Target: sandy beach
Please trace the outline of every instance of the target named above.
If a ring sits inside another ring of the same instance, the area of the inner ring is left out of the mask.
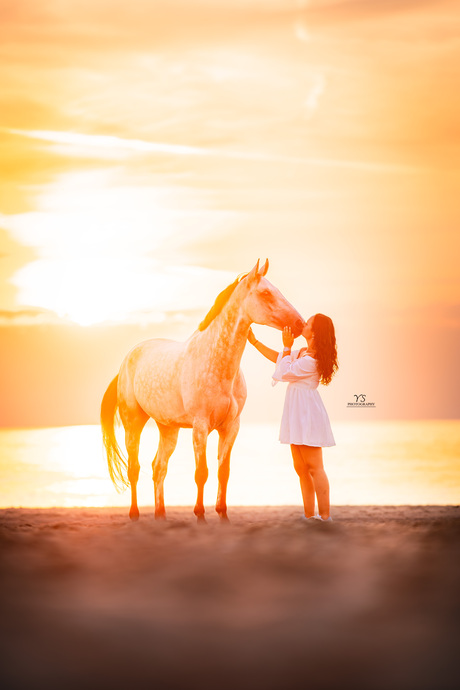
[[[130,523],[125,509],[6,509],[0,510],[2,623],[2,686],[6,688],[186,688],[276,688],[432,689],[457,688],[460,681],[458,662],[460,547],[460,509],[456,506],[405,507],[334,507],[334,523],[302,522],[300,507],[230,508],[231,524],[221,525],[211,508],[207,510],[208,524],[197,525],[191,508],[169,508],[167,522],[155,522],[152,509],[142,509],[139,523]]]

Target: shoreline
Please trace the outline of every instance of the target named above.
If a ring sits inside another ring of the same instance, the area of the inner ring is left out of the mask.
[[[386,505],[364,504],[362,505],[331,505],[331,515],[334,521],[346,523],[357,519],[382,521],[382,519],[412,519],[416,518],[433,519],[437,513],[438,517],[460,518],[460,504],[417,504]],[[126,517],[127,521],[131,522],[128,517],[129,505],[124,506],[72,506],[36,507],[18,506],[0,507],[0,526],[3,517],[10,513],[21,512],[45,516],[54,513],[61,513],[71,518],[73,512],[80,516],[93,517],[111,513],[115,516]],[[301,518],[303,514],[303,507],[299,504],[291,505],[228,505],[228,516],[231,523],[233,518],[237,524],[244,524],[244,519],[261,521],[274,518],[283,520]],[[191,517],[192,522],[196,520],[193,511],[194,505],[166,506],[166,520]],[[154,505],[139,505],[140,515],[139,523],[144,518],[154,518]],[[215,511],[214,505],[205,505],[205,516],[208,522],[221,522]]]

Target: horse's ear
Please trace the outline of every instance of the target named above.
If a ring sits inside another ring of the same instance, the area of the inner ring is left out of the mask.
[[[259,271],[259,262],[260,260],[258,259],[256,264],[253,268],[248,274],[247,279],[248,277],[248,282],[250,282],[255,279],[256,279],[257,276]]]
[[[269,264],[268,257],[263,267],[259,269],[258,273],[261,277],[265,276],[268,271],[269,265]]]

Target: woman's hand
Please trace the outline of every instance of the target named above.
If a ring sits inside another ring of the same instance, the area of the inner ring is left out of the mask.
[[[253,329],[249,329],[248,335],[247,337],[249,342],[254,346],[257,351],[272,362],[276,363],[278,356],[278,352],[269,348],[259,341],[256,338],[252,330]]]
[[[289,326],[285,326],[282,333],[282,338],[284,347],[286,347],[291,348],[294,342],[294,338],[292,334],[291,329]]]
[[[257,340],[251,328],[250,327],[248,334],[248,341],[254,346],[257,341]]]

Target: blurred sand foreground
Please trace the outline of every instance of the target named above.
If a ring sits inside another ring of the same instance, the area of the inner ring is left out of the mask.
[[[460,509],[456,507],[334,507],[334,523],[302,522],[300,507],[230,508],[231,525],[221,525],[211,508],[207,510],[208,525],[197,525],[191,508],[169,508],[166,523],[155,523],[151,509],[142,509],[139,523],[130,523],[125,509],[6,509],[0,511],[1,582],[1,646],[0,683],[7,689],[159,689],[232,688],[253,689],[328,688],[434,690],[459,687],[460,551]]]

